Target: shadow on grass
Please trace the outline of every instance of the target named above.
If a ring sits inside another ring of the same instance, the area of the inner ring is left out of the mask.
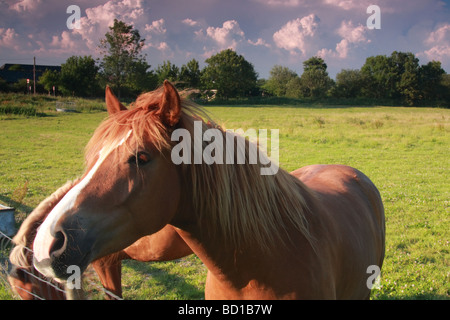
[[[134,289],[139,291],[143,285],[149,281],[154,282],[163,290],[157,289],[163,293],[161,294],[175,295],[177,299],[184,300],[197,300],[204,299],[204,290],[201,290],[197,287],[187,282],[183,276],[171,273],[163,269],[158,267],[159,262],[142,262],[131,260],[126,260],[122,262],[123,266],[131,269],[142,276],[141,284],[134,288]],[[144,298],[149,300],[158,299],[160,298],[156,296],[149,296]],[[182,259],[174,261],[182,263]],[[148,279],[150,276],[152,280]]]
[[[15,201],[9,197],[2,195],[0,195],[0,201],[4,203],[8,206],[15,208],[16,210],[20,209],[22,211],[27,213],[28,215],[33,209],[34,211],[34,207],[31,207],[24,204],[20,202]]]

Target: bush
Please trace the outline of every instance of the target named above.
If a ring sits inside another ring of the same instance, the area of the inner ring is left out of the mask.
[[[36,108],[37,107],[31,106],[20,106],[4,105],[0,105],[0,114],[12,114],[17,115],[34,116],[38,115]]]

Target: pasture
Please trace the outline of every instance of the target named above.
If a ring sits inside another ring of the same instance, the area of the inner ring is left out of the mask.
[[[372,299],[450,299],[450,156],[450,109],[386,107],[268,106],[234,106],[229,107],[207,107],[213,118],[228,129],[279,129],[280,139],[279,159],[281,168],[290,171],[305,165],[338,163],[353,166],[368,175],[379,189],[384,202],[386,217],[386,255],[378,289],[372,290]],[[100,122],[107,116],[107,112],[57,113],[41,107],[48,116],[0,115],[0,202],[16,207],[18,225],[38,203],[66,182],[80,176],[84,169],[83,152],[86,144]],[[146,263],[127,261],[123,263],[124,299],[202,299],[206,270],[197,257],[191,256],[176,261],[160,263]],[[14,299],[2,274],[0,280],[0,299]],[[94,289],[89,298],[102,300],[103,294]],[[90,272],[88,277],[94,279],[94,275]],[[8,248],[1,248],[6,255]]]

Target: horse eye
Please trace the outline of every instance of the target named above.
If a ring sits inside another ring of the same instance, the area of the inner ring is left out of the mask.
[[[134,155],[130,156],[129,160],[128,158],[128,163],[140,166],[144,165],[150,162],[151,160],[150,155],[145,152],[140,151]]]

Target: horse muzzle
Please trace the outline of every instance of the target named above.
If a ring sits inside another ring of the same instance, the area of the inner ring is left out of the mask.
[[[89,247],[86,243],[86,235],[83,231],[70,228],[57,228],[55,231],[49,232],[35,242],[34,246],[35,252],[33,259],[33,263],[36,269],[45,276],[52,278],[58,281],[66,280],[73,275],[74,270],[78,270],[80,275],[87,267],[90,262],[90,253]]]

